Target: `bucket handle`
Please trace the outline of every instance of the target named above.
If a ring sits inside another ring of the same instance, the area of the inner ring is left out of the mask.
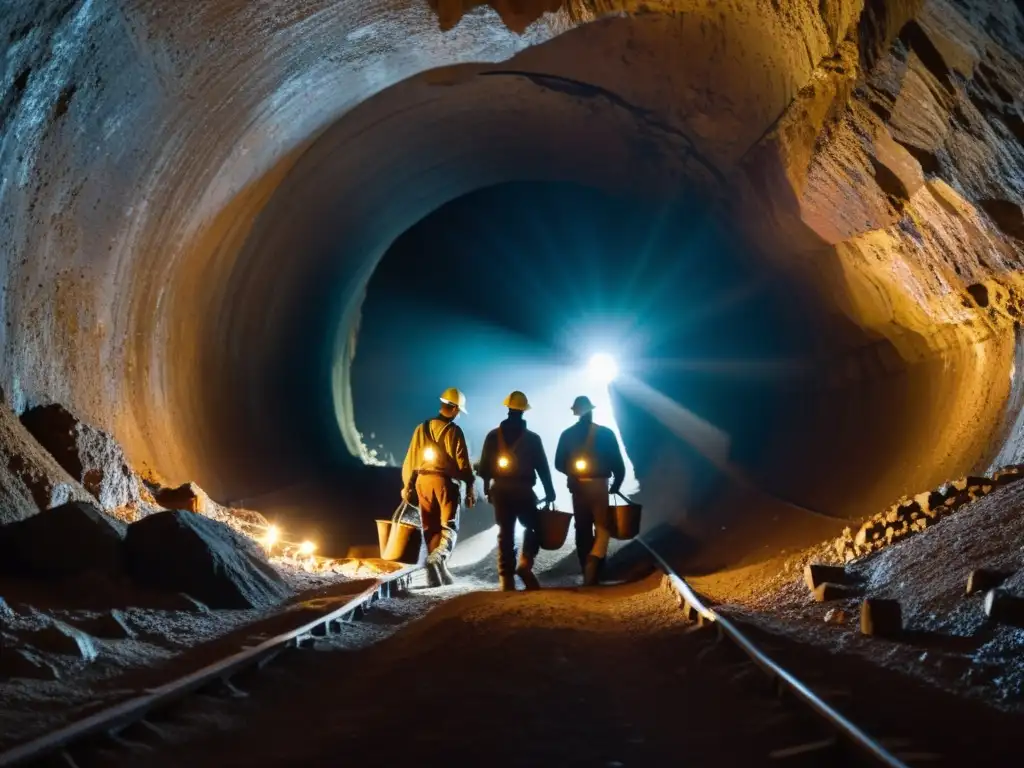
[[[617,497],[627,502],[630,506],[635,506],[635,502],[634,502],[629,498],[620,492],[616,492],[612,497]]]
[[[403,517],[406,507],[412,507],[406,501],[402,501],[398,506],[392,516],[391,521],[393,525],[398,525]]]

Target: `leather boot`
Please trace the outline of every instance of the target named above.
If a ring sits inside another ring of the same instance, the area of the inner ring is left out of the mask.
[[[591,586],[597,585],[599,581],[599,570],[602,559],[592,556],[588,556],[586,563],[584,574],[584,586]]]
[[[541,585],[532,570],[532,563],[521,557],[515,572],[523,582],[525,589],[529,591],[541,589]]]
[[[455,578],[448,567],[446,561],[440,559],[437,564],[437,568],[441,582],[444,586],[449,586],[455,584]]]
[[[515,581],[513,575],[499,575],[499,582],[500,590],[504,592],[512,591],[516,591]]]

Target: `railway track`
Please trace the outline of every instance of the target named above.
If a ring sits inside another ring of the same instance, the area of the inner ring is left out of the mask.
[[[264,666],[286,651],[297,648],[317,637],[324,637],[337,631],[341,625],[358,619],[378,601],[389,597],[407,588],[413,575],[420,567],[410,567],[380,577],[371,585],[338,608],[300,626],[230,655],[193,672],[127,700],[89,715],[56,730],[0,753],[0,768],[63,763],[69,766],[76,766],[76,753],[98,739],[116,742],[124,729],[135,724],[153,727],[148,719],[192,694],[218,686],[233,691],[232,678],[241,672]]]
[[[280,654],[330,635],[346,623],[359,618],[376,602],[405,590],[415,567],[384,577],[337,609],[302,626],[223,659],[190,674],[0,754],[0,767],[54,764],[55,759],[69,766],[78,766],[80,757],[87,757],[91,747],[124,744],[121,734],[131,726],[140,726],[160,735],[159,714],[190,695],[219,688],[229,693],[235,691],[231,679],[242,672],[261,669]],[[799,716],[818,719],[825,735],[819,739],[805,739],[788,752],[783,750],[771,758],[786,766],[803,759],[813,764],[857,764],[905,768],[907,764],[821,699],[792,674],[772,660],[736,624],[704,603],[647,542],[640,541],[678,595],[681,607],[697,626],[713,627],[719,642],[727,642],[743,652],[767,677],[775,691],[804,710]],[[796,732],[809,733],[807,726],[800,726]]]

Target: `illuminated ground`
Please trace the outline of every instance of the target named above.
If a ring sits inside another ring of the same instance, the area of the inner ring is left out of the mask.
[[[368,766],[437,763],[504,766],[647,766],[678,762],[681,749],[689,765],[778,765],[770,753],[821,739],[817,726],[784,706],[750,665],[714,641],[714,633],[696,633],[683,623],[673,594],[655,576],[627,586],[512,594],[477,590],[482,584],[465,581],[459,588],[415,593],[386,603],[336,638],[319,642],[315,649],[285,659],[239,685],[250,694],[246,699],[191,701],[160,727],[165,735],[158,752],[145,754],[146,765],[332,766],[349,761]],[[956,755],[970,754],[974,765],[996,765],[1016,741],[980,745],[974,741],[1007,725],[997,714],[980,718],[976,712],[865,667],[846,668],[775,638],[768,643],[842,706],[850,707],[885,737],[898,738],[904,752],[940,751],[950,759],[936,765],[958,765]],[[120,749],[104,754],[105,765],[128,766],[143,758],[140,751]],[[972,734],[951,724],[971,715],[980,726]],[[945,736],[933,738],[928,732],[946,724]],[[876,697],[878,690],[888,690],[888,703]]]

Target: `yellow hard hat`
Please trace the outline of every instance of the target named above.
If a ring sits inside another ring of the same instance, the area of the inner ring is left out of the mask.
[[[452,387],[445,390],[440,397],[441,402],[456,406],[464,413],[466,413],[465,405],[466,401],[465,395],[457,388]]]
[[[525,394],[520,391],[513,391],[504,399],[504,406],[512,410],[525,411],[530,410],[531,407]]]

